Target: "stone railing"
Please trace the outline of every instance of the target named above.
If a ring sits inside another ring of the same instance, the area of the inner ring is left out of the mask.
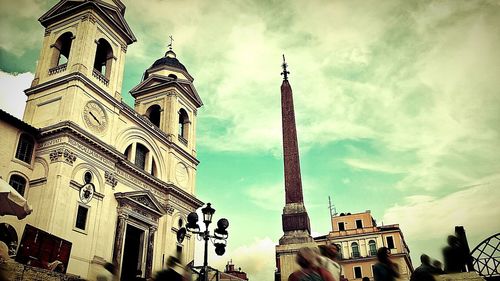
[[[101,82],[107,86],[109,85],[109,80],[98,70],[94,68],[92,73],[94,77],[98,79]]]
[[[60,65],[59,65],[50,69],[49,70],[49,75],[51,75],[65,71],[67,67],[67,64],[62,64]]]

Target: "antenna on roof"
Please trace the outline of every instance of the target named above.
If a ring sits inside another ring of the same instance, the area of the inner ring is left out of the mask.
[[[332,197],[328,196],[329,202],[329,208],[328,206],[330,213],[330,217],[336,216],[337,214],[336,207],[334,205],[333,206],[331,202],[331,198]]]

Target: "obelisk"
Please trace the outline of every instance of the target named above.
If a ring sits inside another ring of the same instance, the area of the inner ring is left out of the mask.
[[[303,243],[314,241],[310,235],[310,221],[304,205],[301,178],[298,144],[292,90],[288,78],[289,71],[283,54],[283,74],[283,79],[281,89],[282,126],[283,138],[284,175],[285,183],[285,205],[282,216],[282,226],[284,234],[278,243],[281,245]]]

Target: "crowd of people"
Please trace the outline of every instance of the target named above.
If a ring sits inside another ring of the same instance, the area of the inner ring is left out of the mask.
[[[323,245],[318,248],[312,248],[306,247],[299,249],[295,259],[300,269],[294,272],[288,277],[288,281],[346,281],[342,272],[342,268],[338,262],[340,258],[339,250],[337,245],[333,244],[331,245]],[[393,262],[390,257],[391,253],[389,249],[385,247],[380,247],[377,252],[377,262],[373,268],[373,281],[394,281],[401,276],[397,263]],[[432,260],[428,255],[424,254],[420,257],[421,265],[415,269],[411,276],[410,281],[435,281],[434,275],[446,273],[442,267],[442,263],[437,260]],[[362,281],[368,281],[371,279],[365,276]]]

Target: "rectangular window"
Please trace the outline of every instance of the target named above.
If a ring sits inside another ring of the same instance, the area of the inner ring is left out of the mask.
[[[75,226],[75,227],[81,230],[86,230],[87,217],[88,213],[88,208],[81,205],[78,206],[76,221]]]
[[[357,229],[362,229],[363,228],[362,221],[363,220],[356,220],[356,225]]]
[[[344,223],[345,222],[339,222],[338,225],[339,231],[344,231],[345,230]]]
[[[22,134],[20,137],[17,148],[15,157],[20,160],[29,164],[31,161],[34,145],[32,138],[25,134]]]
[[[387,248],[391,249],[395,249],[393,237],[391,236],[387,236],[389,237],[386,237],[387,244]]]
[[[360,266],[355,266],[354,268],[353,266],[354,276],[355,279],[362,278],[362,271]]]

